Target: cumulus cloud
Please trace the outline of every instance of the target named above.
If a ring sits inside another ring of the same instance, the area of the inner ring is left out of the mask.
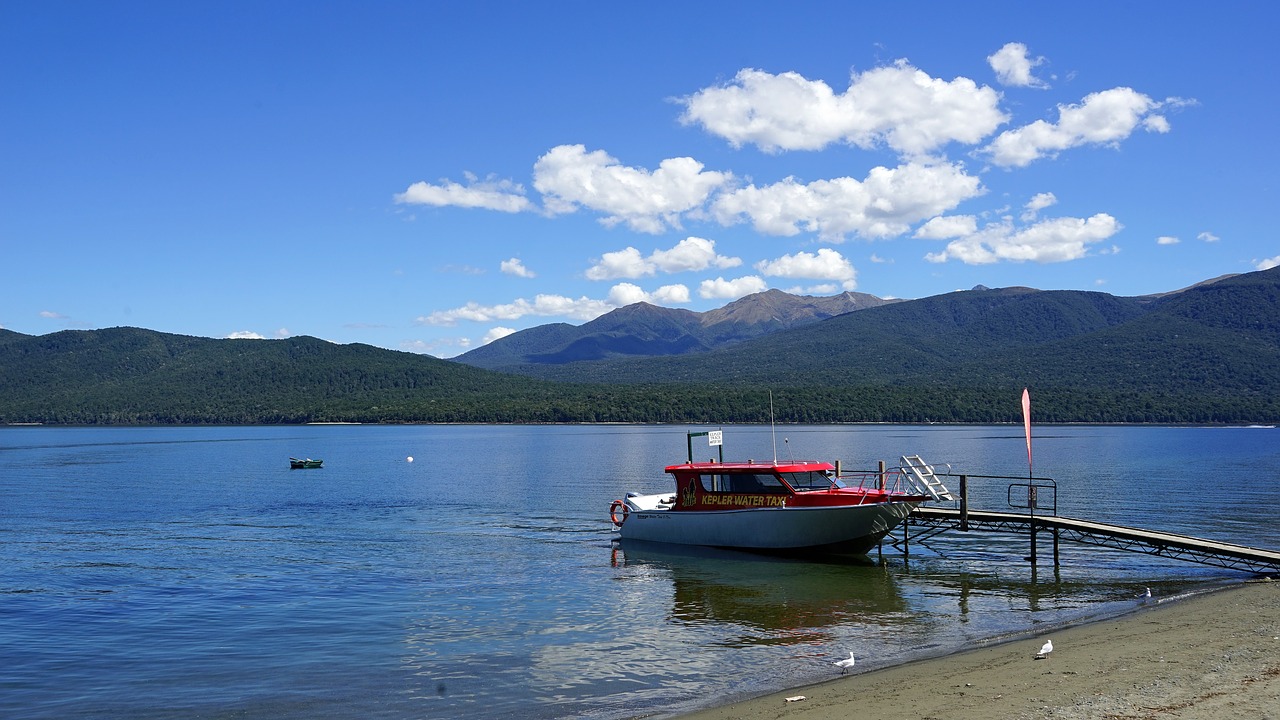
[[[842,289],[849,291],[856,289],[856,271],[851,262],[834,249],[822,248],[815,253],[801,252],[757,263],[754,268],[764,276],[797,279],[832,280],[839,282]]]
[[[802,184],[791,178],[763,187],[752,185],[723,194],[713,202],[712,211],[718,221],[727,226],[748,219],[758,232],[774,235],[791,236],[803,231],[813,232],[828,242],[840,242],[851,232],[867,238],[894,237],[908,232],[913,224],[951,209],[963,201],[984,193],[978,178],[968,175],[960,164],[922,164],[912,163],[895,168],[875,167],[862,182],[848,177]]]
[[[586,278],[593,280],[601,280],[623,278],[636,278],[653,275],[660,271],[667,273],[704,270],[711,267],[728,268],[739,266],[743,261],[739,258],[720,255],[715,252],[715,241],[690,236],[668,250],[655,250],[646,258],[633,246],[620,251],[604,253],[596,263],[586,271]]]
[[[495,326],[486,332],[481,342],[482,346],[517,332],[512,328],[500,326]]]
[[[1256,261],[1255,265],[1255,269],[1259,271],[1271,269],[1280,266],[1280,254],[1274,257]]]
[[[591,280],[602,280],[622,278],[638,278],[643,276],[652,275],[656,272],[656,266],[650,261],[644,258],[638,249],[632,247],[628,247],[623,250],[605,253],[601,257],[595,264],[586,271],[585,276]]]
[[[1036,194],[1024,207],[1024,211],[1021,218],[1024,222],[1031,222],[1037,217],[1040,211],[1056,204],[1057,200],[1056,196],[1050,192]]]
[[[61,313],[46,310],[39,312],[39,317],[47,319],[67,320],[71,318]]]
[[[1039,120],[1023,127],[1001,133],[983,150],[995,164],[1006,167],[1023,167],[1042,157],[1051,157],[1063,150],[1083,145],[1114,145],[1130,136],[1139,125],[1152,132],[1168,132],[1169,126],[1163,117],[1150,114],[1165,105],[1126,86],[1087,95],[1079,105],[1060,105],[1058,123]],[[1172,100],[1168,103],[1182,103]]]
[[[538,294],[531,300],[520,298],[510,303],[487,305],[471,302],[461,307],[432,313],[415,319],[415,325],[454,326],[460,321],[479,322],[512,321],[527,317],[563,317],[572,320],[589,321],[615,308],[641,301],[664,305],[689,303],[689,288],[679,284],[662,286],[650,294],[632,283],[621,283],[612,287],[605,300],[582,297],[575,299],[560,295]]]
[[[520,259],[514,257],[500,262],[500,271],[505,274],[523,278],[532,278],[537,277],[535,273],[527,268]]]
[[[955,260],[968,264],[988,264],[1002,261],[1050,263],[1079,259],[1087,254],[1088,246],[1111,237],[1123,227],[1110,215],[1099,213],[1087,219],[1073,218],[1059,218],[1046,220],[1019,229],[1008,221],[992,224],[973,234],[950,242],[944,251],[925,255],[927,261],[939,263]]]
[[[679,284],[662,286],[650,294],[638,286],[630,283],[619,283],[610,289],[607,301],[611,306],[620,307],[640,302],[645,302],[665,306],[670,305],[685,304],[690,301],[689,291],[687,287]]]
[[[447,206],[484,209],[513,213],[531,210],[534,206],[524,195],[524,187],[508,180],[488,179],[480,182],[474,174],[466,173],[468,184],[464,185],[446,180],[439,184],[432,184],[422,181],[410,185],[405,191],[394,196],[395,203],[412,204],[442,207]]]
[[[1159,245],[1174,245],[1180,242],[1179,238],[1172,236],[1160,236],[1156,238],[1156,243]]]
[[[1211,232],[1207,231],[1197,234],[1197,239],[1207,243],[1215,243],[1221,239]]]
[[[471,301],[459,308],[434,312],[429,315],[417,317],[415,324],[438,326],[453,326],[459,321],[490,322],[501,320],[515,320],[527,316],[559,316],[582,320],[590,320],[610,310],[611,306],[607,302],[582,297],[575,299],[560,295],[548,294],[538,294],[531,300],[521,298],[509,303],[485,306]]]
[[[732,180],[732,174],[703,170],[703,164],[687,157],[664,159],[654,171],[625,166],[603,151],[588,152],[581,144],[556,146],[536,161],[534,168],[534,187],[543,194],[546,210],[553,215],[570,213],[582,207],[604,214],[601,223],[609,227],[622,223],[636,231],[656,234],[680,226],[680,215],[703,205],[711,193]]]
[[[838,141],[864,148],[887,146],[910,157],[930,153],[951,142],[976,144],[1009,119],[998,107],[999,93],[961,76],[949,82],[932,77],[901,59],[892,65],[852,74],[849,87],[839,95],[822,80],[810,80],[794,72],[773,74],[757,69],[743,68],[729,84],[702,89],[681,100],[685,107],[681,122],[698,125],[737,147],[752,143],[767,153],[788,150],[818,150]]]
[[[251,339],[260,340],[265,339],[265,336],[253,331],[241,330],[243,331],[236,331],[231,333],[226,336],[227,339]]]
[[[1044,59],[1039,57],[1033,59],[1028,57],[1028,48],[1022,43],[1009,42],[998,51],[987,58],[989,64],[995,72],[999,82],[1005,85],[1020,87],[1043,88],[1048,87],[1044,82],[1032,74],[1032,70],[1043,63]]]
[[[969,215],[959,215],[955,216],[941,216],[932,218],[918,228],[913,237],[923,239],[947,239],[969,235],[977,231],[977,221],[976,217]]]
[[[746,276],[731,280],[725,280],[722,276],[712,280],[706,280],[701,283],[699,289],[699,296],[705,299],[723,299],[734,300],[748,295],[766,290],[768,286],[764,280],[756,276]]]

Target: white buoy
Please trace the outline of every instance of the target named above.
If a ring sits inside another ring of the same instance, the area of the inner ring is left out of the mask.
[[[408,456],[406,459],[407,462],[412,463],[414,460],[415,459],[411,456]]]

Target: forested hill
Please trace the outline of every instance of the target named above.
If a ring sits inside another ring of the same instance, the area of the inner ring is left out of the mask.
[[[771,390],[778,422],[1015,422],[1021,388],[1031,387],[1039,422],[1280,423],[1280,272],[1279,268],[1232,277],[1152,299],[1122,298],[1091,292],[980,289],[873,307],[707,352],[640,360],[521,366],[539,378],[499,373],[420,355],[300,337],[283,340],[200,339],[134,328],[61,332],[35,337],[0,329],[0,423],[42,422],[51,424],[381,422],[767,422]]]
[[[539,384],[421,355],[391,351],[360,344],[339,345],[304,336],[282,340],[207,339],[126,327],[89,331],[65,331],[39,337],[10,333],[0,336],[0,421],[67,423],[287,423],[315,421],[402,419],[470,420],[475,399],[537,395]]]

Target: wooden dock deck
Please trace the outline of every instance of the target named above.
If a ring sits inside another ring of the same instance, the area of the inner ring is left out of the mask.
[[[1047,532],[1051,534],[1054,548],[1054,563],[1058,562],[1058,543],[1061,539],[1256,573],[1271,574],[1280,572],[1280,551],[1262,549],[1188,536],[1051,515],[1032,515],[1020,512],[995,512],[924,506],[917,509],[909,516],[903,528],[904,552],[913,534],[919,543],[944,531],[983,531],[1028,534],[1031,538],[1031,563],[1036,563],[1036,535]]]

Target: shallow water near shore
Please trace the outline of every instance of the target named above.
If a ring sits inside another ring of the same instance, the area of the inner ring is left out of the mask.
[[[661,492],[671,488],[661,466],[685,460],[685,426],[311,426],[227,428],[0,428],[0,716],[36,718],[257,717],[288,718],[618,718],[679,712],[837,676],[832,662],[854,652],[861,670],[1132,609],[1146,586],[1161,600],[1249,576],[1245,573],[1063,542],[1057,569],[1042,542],[1038,567],[1027,564],[1028,538],[1013,535],[948,533],[903,555],[891,545],[861,561],[799,561],[717,551],[615,543],[607,515],[608,502],[628,491]],[[1280,533],[1268,510],[1280,502],[1280,436],[1274,428],[1036,427],[1034,475],[1056,479],[1059,514],[1280,549]],[[1029,470],[1021,427],[951,426],[725,427],[726,457],[840,459],[846,469],[867,469],[909,453],[972,475],[1025,477]],[[1005,509],[1009,481],[972,479],[974,507]],[[289,470],[289,456],[325,458],[321,470]]]

